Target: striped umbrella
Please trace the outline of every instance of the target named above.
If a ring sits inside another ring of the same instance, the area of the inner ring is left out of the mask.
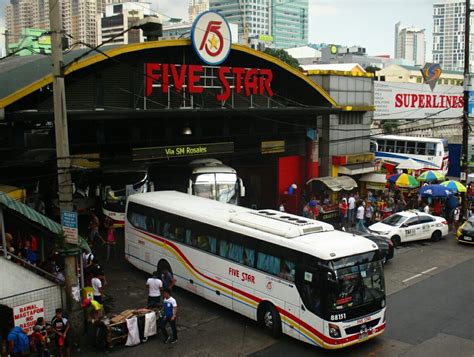
[[[418,176],[417,180],[423,182],[443,181],[445,178],[445,176],[439,172],[437,171],[427,170],[429,171],[424,171],[423,173]]]
[[[446,181],[441,183],[441,185],[442,185],[454,192],[458,192],[459,193],[463,192],[467,192],[467,188],[464,185],[457,181],[451,180],[450,181]]]
[[[387,178],[388,182],[392,183],[401,188],[416,188],[420,186],[420,184],[416,179],[416,178],[412,176],[405,173],[401,173],[403,174],[398,174],[392,175]]]

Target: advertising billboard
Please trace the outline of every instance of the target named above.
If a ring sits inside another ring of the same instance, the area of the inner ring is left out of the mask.
[[[464,101],[463,98],[463,86],[441,85],[437,85],[432,92],[429,84],[415,83],[408,83],[388,82],[374,81],[374,103],[375,109],[374,116],[374,120],[412,119],[433,118],[456,118],[462,115]]]

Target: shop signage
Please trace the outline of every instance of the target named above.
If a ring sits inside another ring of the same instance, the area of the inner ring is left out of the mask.
[[[419,119],[428,117],[433,118],[456,118],[461,116],[464,103],[463,96],[463,87],[459,86],[437,85],[432,92],[428,84],[414,83],[404,83],[382,82],[375,81],[374,84],[374,102],[375,108],[374,119],[378,120],[395,119]]]
[[[188,157],[192,156],[209,155],[229,153],[234,153],[234,142],[224,142],[222,143],[192,144],[190,145],[164,146],[160,147],[138,148],[134,148],[132,152],[133,161],[158,159],[169,158]]]
[[[440,77],[442,73],[442,70],[440,65],[436,63],[426,63],[422,69],[421,70],[422,75],[425,83],[429,85],[432,91],[433,91],[436,86],[437,82]]]
[[[185,88],[187,93],[192,94],[198,94],[203,93],[204,87],[203,82],[204,66],[200,65],[149,63],[145,63],[145,96],[151,96],[154,90],[158,85],[163,93],[167,93],[171,87],[177,92],[182,92]],[[217,70],[216,80],[222,87],[221,93],[216,95],[217,101],[226,101],[230,96],[231,90],[238,94],[242,93],[243,95],[248,96],[257,94],[272,97],[273,93],[271,86],[273,75],[271,69],[261,69],[221,66],[223,67],[209,67]]]
[[[45,318],[44,307],[44,300],[39,300],[37,301],[13,307],[14,325],[20,327],[29,331],[28,334],[32,332],[38,318],[41,317]]]
[[[71,244],[78,244],[78,219],[77,212],[63,211],[61,215],[61,224],[63,229],[65,241]]]
[[[191,31],[191,40],[193,48],[202,61],[209,65],[218,65],[225,61],[230,52],[232,43],[231,32],[229,25],[223,16],[216,12],[212,11],[206,11],[198,16],[194,22]]]
[[[349,166],[350,164],[367,163],[371,163],[373,162],[375,157],[374,153],[361,153],[363,154],[359,154],[347,155],[346,160],[346,162]]]
[[[282,153],[285,152],[285,141],[283,140],[278,140],[276,141],[262,141],[261,144],[261,153],[264,154]]]

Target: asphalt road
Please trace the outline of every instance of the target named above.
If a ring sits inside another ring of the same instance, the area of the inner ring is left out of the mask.
[[[387,314],[387,329],[381,337],[338,351],[325,351],[287,337],[277,340],[264,333],[254,322],[187,292],[177,289],[174,295],[178,302],[179,316],[178,320],[179,342],[175,345],[164,345],[160,338],[154,336],[146,343],[136,347],[117,346],[106,353],[112,356],[153,355],[164,353],[168,356],[269,356],[307,355],[362,356],[439,356],[474,357],[474,247],[457,244],[452,237],[439,242],[413,243],[396,250],[394,259],[386,265],[385,272],[388,305]],[[145,282],[148,275],[130,266],[119,256],[112,261],[104,264],[109,285],[105,288],[114,299],[112,311],[117,312],[130,308],[143,307],[146,302]],[[74,349],[73,356],[100,356],[104,353],[83,345],[80,350]],[[104,254],[100,247],[98,255]]]

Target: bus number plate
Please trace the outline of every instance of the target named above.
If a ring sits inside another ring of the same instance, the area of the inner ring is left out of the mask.
[[[331,315],[330,320],[333,321],[338,321],[346,319],[346,313],[343,313],[339,314]]]

